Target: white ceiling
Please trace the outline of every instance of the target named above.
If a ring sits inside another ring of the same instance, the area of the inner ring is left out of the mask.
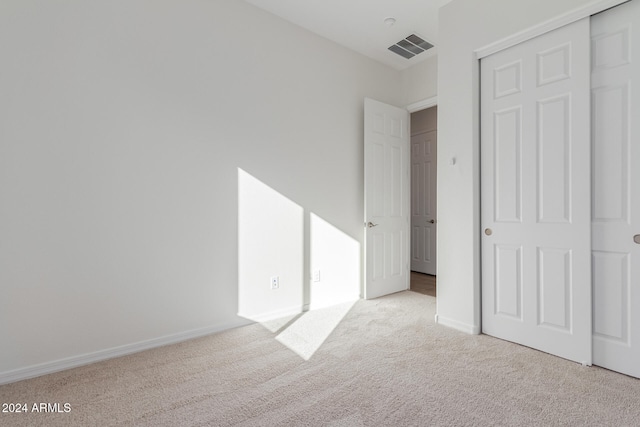
[[[438,8],[452,0],[244,0],[250,3],[335,42],[399,70],[408,68],[437,53],[438,39]],[[388,50],[389,46],[414,33],[436,46],[410,59],[406,59]],[[396,18],[396,23],[389,28],[383,21],[389,17]]]

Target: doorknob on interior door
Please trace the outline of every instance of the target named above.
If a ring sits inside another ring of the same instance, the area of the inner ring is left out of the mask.
[[[375,224],[370,221],[365,225],[369,228],[372,228],[378,225],[379,224]]]
[[[492,229],[490,228],[486,228],[484,231],[485,235],[490,236],[492,235]]]
[[[429,223],[434,224],[436,221],[433,219],[432,219],[428,221]]]
[[[633,239],[636,244],[640,244],[640,234],[636,235],[635,235]]]

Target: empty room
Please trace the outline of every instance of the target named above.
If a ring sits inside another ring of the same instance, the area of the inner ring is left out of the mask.
[[[289,426],[640,425],[640,172],[634,167],[640,160],[640,65],[640,0],[93,0],[2,0],[0,10],[0,426]]]

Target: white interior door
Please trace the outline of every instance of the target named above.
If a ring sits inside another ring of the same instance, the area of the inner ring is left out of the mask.
[[[594,297],[593,356],[595,364],[640,378],[640,241],[634,242],[634,235],[640,235],[640,125],[640,87],[637,81],[632,83],[632,76],[640,77],[640,67],[636,61],[640,56],[640,45],[637,35],[633,37],[631,32],[640,30],[640,1],[632,1],[592,17],[592,121],[593,143],[593,208],[592,212]]]
[[[481,141],[482,302],[482,332],[582,363],[591,364],[591,283],[590,152],[589,109],[590,75],[589,19],[584,19],[484,58],[481,63]]]
[[[409,289],[409,211],[410,207],[409,190],[409,113],[405,110],[370,99],[365,99],[365,120],[364,145],[365,163],[364,167],[365,179],[365,298],[369,299],[404,290]]]
[[[436,257],[437,219],[436,208],[437,170],[437,130],[417,134],[411,137],[411,238],[411,270],[432,275],[436,275]]]

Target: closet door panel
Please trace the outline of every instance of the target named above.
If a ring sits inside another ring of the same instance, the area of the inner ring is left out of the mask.
[[[640,96],[639,83],[632,78],[640,75],[640,67],[631,58],[640,58],[640,43],[630,35],[640,33],[640,1],[634,0],[594,16],[592,20],[591,42],[592,48],[592,104],[593,163],[592,167],[593,193],[592,203],[593,295],[593,356],[595,364],[640,378],[640,265],[640,245],[634,241],[634,236],[640,234],[640,135]]]
[[[589,120],[590,72],[589,19],[585,19],[483,58],[481,62],[481,156],[482,288],[482,328],[485,333],[586,364],[591,364],[591,290],[590,141]]]

